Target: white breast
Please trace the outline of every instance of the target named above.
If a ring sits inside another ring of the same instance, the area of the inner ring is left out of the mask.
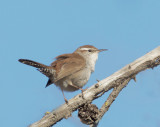
[[[88,65],[91,69],[91,72],[94,72],[95,68],[95,65],[98,58],[98,53],[94,53],[91,55],[90,56],[87,61],[87,67]]]

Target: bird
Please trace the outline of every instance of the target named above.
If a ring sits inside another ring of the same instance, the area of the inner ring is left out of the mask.
[[[68,103],[68,101],[64,95],[64,91],[72,92],[77,90],[81,90],[83,96],[83,91],[82,87],[87,83],[91,75],[91,73],[93,73],[95,69],[95,65],[98,58],[98,54],[103,51],[105,51],[108,49],[98,49],[95,47],[91,45],[83,45],[85,46],[81,46],[78,48],[72,53],[68,54],[64,54],[60,55],[55,58],[55,61],[52,62],[50,66],[45,65],[31,60],[25,59],[19,59],[19,62],[37,68],[37,70],[49,78],[47,83],[46,86],[47,87],[51,85],[52,84],[54,84],[61,89],[65,102]]]

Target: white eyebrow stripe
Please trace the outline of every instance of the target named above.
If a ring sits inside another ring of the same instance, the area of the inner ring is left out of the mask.
[[[88,50],[92,48],[90,48],[82,48],[79,50]]]

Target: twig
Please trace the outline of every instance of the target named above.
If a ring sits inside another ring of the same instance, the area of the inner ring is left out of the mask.
[[[132,78],[129,78],[127,79],[120,85],[114,88],[113,90],[105,102],[102,106],[100,110],[99,111],[98,120],[93,124],[89,126],[91,127],[97,127],[97,126],[99,122],[103,116],[109,109],[109,108],[119,94],[124,87],[126,87],[126,86],[131,79]]]

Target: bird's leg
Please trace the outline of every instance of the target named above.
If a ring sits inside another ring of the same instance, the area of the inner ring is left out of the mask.
[[[64,94],[63,89],[61,89],[64,99],[66,103],[67,104],[68,104],[68,100],[66,98]]]
[[[69,85],[74,87],[80,90],[81,90],[82,94],[82,98],[84,99],[84,95],[83,92],[88,88],[84,89],[83,89],[71,83],[70,85],[69,83]]]

